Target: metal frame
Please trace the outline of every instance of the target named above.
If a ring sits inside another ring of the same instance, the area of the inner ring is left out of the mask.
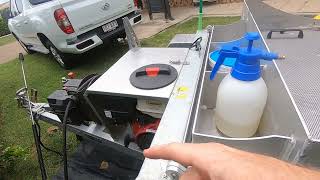
[[[139,40],[136,35],[131,25],[128,17],[124,17],[123,19],[123,23],[124,27],[128,42],[129,48],[130,49],[136,48],[141,46]]]
[[[192,49],[188,49],[180,69],[178,79],[169,91],[169,95],[164,97],[150,95],[133,95],[135,97],[142,98],[157,98],[169,100],[156,134],[152,143],[152,146],[174,142],[218,142],[246,150],[261,153],[265,153],[295,163],[309,164],[313,166],[319,166],[320,158],[319,154],[320,146],[320,140],[310,134],[309,127],[300,111],[299,106],[296,102],[290,88],[287,84],[279,66],[276,62],[272,62],[263,64],[264,76],[271,93],[276,93],[282,98],[270,97],[267,107],[276,106],[274,114],[277,114],[277,118],[290,120],[290,124],[286,121],[281,121],[267,122],[270,116],[264,114],[260,131],[262,127],[262,134],[252,138],[229,138],[221,136],[218,133],[214,134],[199,132],[198,122],[200,115],[205,116],[202,112],[205,90],[206,86],[217,87],[206,82],[208,53],[212,50],[215,40],[215,35],[219,34],[227,27],[217,26],[220,33],[214,32],[214,28],[210,27],[206,31],[198,32],[194,37],[195,41],[199,36],[203,39],[200,50]],[[73,132],[81,136],[85,136],[101,142],[107,146],[132,155],[133,154],[142,159],[144,158],[141,152],[135,147],[125,148],[121,142],[121,138],[116,142],[110,133],[113,129],[106,129],[106,125],[100,125],[93,123],[88,126],[83,125],[79,126],[68,125],[68,130]],[[145,159],[137,180],[161,179],[166,180],[170,179],[174,180],[179,178],[180,174],[186,171],[184,167],[173,161]],[[32,103],[32,112],[37,120],[43,120],[51,124],[61,126],[61,122],[57,116],[49,112],[48,104]],[[266,36],[265,31],[261,32],[245,0],[244,9],[241,22],[229,26],[236,27],[241,27],[242,30],[249,31],[259,31],[262,36]],[[145,48],[137,48],[138,44],[131,28],[128,25],[126,33],[130,34],[128,38],[130,49],[129,53],[135,52]],[[190,36],[187,36],[180,45],[178,41],[173,41],[175,47],[186,47],[190,42]],[[90,101],[87,95],[91,93],[102,93],[95,90],[89,89],[85,97],[92,109],[95,110],[94,106]],[[19,104],[25,107],[26,100],[22,95],[16,94]],[[263,38],[261,44],[269,51],[269,42]],[[227,31],[235,36],[232,37],[238,37],[240,33],[233,33],[231,29]],[[314,135],[318,135],[315,124],[312,128]],[[126,97],[133,96],[129,94],[110,94],[113,95],[120,95]],[[283,107],[286,109],[286,115],[280,112]],[[218,78],[222,79],[225,75],[221,72]],[[277,122],[275,128],[271,127],[273,122]],[[98,113],[94,111],[97,116],[103,122]],[[208,97],[213,102],[215,97]],[[275,129],[279,127],[284,127],[287,129]],[[164,52],[170,52],[164,49],[161,50]],[[310,21],[304,21],[307,25]],[[108,94],[108,92],[104,92],[101,94]],[[250,3],[254,0],[248,0]],[[266,30],[269,28],[263,26]],[[152,55],[156,56],[157,52]],[[182,52],[182,50],[176,52]]]
[[[106,126],[97,124],[92,121],[88,126],[84,125],[77,126],[68,124],[67,126],[67,130],[85,138],[92,139],[103,144],[108,147],[115,149],[122,153],[132,155],[136,157],[141,160],[145,159],[142,153],[136,146],[131,146],[128,148],[123,146],[122,142],[117,142],[110,134],[106,132]],[[43,121],[61,128],[62,127],[62,123],[58,116],[50,112],[50,108],[48,104],[44,103],[36,103],[30,102],[32,107],[32,113],[36,121],[42,120]],[[25,98],[25,94],[20,94],[17,99],[19,105],[24,105],[21,107],[26,107],[26,105],[29,101]]]
[[[152,146],[171,143],[174,142],[184,142],[187,137],[186,136],[187,130],[189,129],[193,106],[195,102],[199,81],[203,67],[206,62],[205,59],[208,48],[208,44],[212,33],[212,28],[209,28],[208,31],[203,31],[196,34],[195,41],[198,37],[202,37],[201,48],[200,52],[192,48],[189,52],[186,60],[191,64],[183,66],[173,92],[170,98],[153,141]],[[178,179],[180,174],[184,168],[176,163],[164,160],[156,160],[146,159],[136,180],[165,179]]]

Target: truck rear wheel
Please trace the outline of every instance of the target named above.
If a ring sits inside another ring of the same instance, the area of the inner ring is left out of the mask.
[[[49,41],[48,40],[46,45],[48,49],[50,52],[50,53],[55,60],[61,67],[65,69],[69,69],[72,68],[72,65],[70,57],[66,54],[65,54],[60,51]]]

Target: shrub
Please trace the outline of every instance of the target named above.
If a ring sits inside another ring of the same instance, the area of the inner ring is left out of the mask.
[[[10,9],[9,8],[6,8],[1,10],[0,11],[1,16],[5,21],[7,24],[9,17],[10,19]]]
[[[9,8],[7,8],[0,11],[1,16],[0,19],[0,36],[4,36],[5,35],[10,34],[10,32],[8,28],[8,20],[10,12]]]
[[[10,34],[10,32],[8,28],[8,26],[4,19],[1,17],[0,18],[0,36],[4,36],[5,35]]]
[[[7,147],[0,151],[0,172],[3,171],[9,171],[14,167],[15,163],[19,162],[20,161],[24,161],[27,159],[28,155],[28,154],[27,150],[19,146],[14,146],[10,147]],[[1,150],[3,146],[1,144],[0,146]]]

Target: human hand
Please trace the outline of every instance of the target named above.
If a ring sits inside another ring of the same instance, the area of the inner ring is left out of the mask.
[[[144,151],[145,158],[158,159],[173,160],[189,168],[180,178],[182,180],[242,180],[289,180],[316,180],[320,179],[320,172],[310,170],[296,166],[290,164],[271,157],[260,155],[239,150],[220,144],[215,143],[199,144],[182,144],[175,143],[171,144],[153,147]]]

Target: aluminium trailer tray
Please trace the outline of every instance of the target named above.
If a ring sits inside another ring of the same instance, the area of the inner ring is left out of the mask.
[[[180,75],[175,84],[165,96],[169,101],[158,130],[151,146],[176,142],[219,142],[245,150],[266,154],[295,163],[308,164],[316,167],[320,165],[320,158],[318,153],[320,149],[319,140],[320,129],[319,118],[319,76],[317,75],[319,62],[317,61],[318,53],[316,46],[317,38],[313,38],[320,32],[311,31],[310,27],[312,23],[311,19],[303,18],[298,25],[294,21],[286,19],[297,17],[274,9],[259,1],[249,0],[245,2],[243,15],[241,21],[230,25],[222,26],[215,26],[206,30],[182,39],[181,47],[177,39],[174,46],[184,48],[199,36],[203,38],[200,52],[190,49],[185,60],[191,64],[181,67]],[[287,55],[287,60],[276,62],[267,62],[263,64],[263,75],[269,90],[269,97],[258,133],[253,138],[227,138],[218,133],[214,127],[214,121],[210,118],[214,112],[215,98],[215,93],[219,83],[226,73],[220,72],[215,81],[208,81],[207,76],[209,72],[208,61],[208,54],[225,42],[236,41],[246,32],[253,31],[260,31],[259,27],[263,27],[261,33],[264,39],[257,44],[261,47]],[[137,178],[141,180],[166,179],[171,178],[175,180],[184,168],[172,161],[146,159]],[[87,126],[68,126],[68,129],[76,133],[93,138],[107,145],[125,153],[133,153],[143,160],[142,153],[135,148],[128,149],[123,146],[121,137],[116,140],[105,131],[103,125],[91,124]],[[292,34],[275,34],[276,39],[266,40],[267,32],[275,28],[303,28],[305,33],[305,39],[290,38],[283,38]],[[50,113],[40,111],[44,106],[34,107],[34,112],[38,117],[53,124],[62,125],[57,116]],[[273,23],[267,18],[274,19],[274,17],[285,17],[275,22],[291,22],[283,26],[266,26]],[[298,55],[295,48],[301,48]],[[310,47],[306,48],[305,43],[310,43]],[[122,94],[127,97],[131,94]],[[264,11],[257,9],[261,7]]]
[[[265,154],[294,163],[320,167],[320,157],[319,153],[320,147],[319,139],[320,133],[320,108],[319,68],[320,62],[316,43],[320,32],[312,30],[313,20],[289,14],[273,8],[258,0],[247,0],[244,4],[243,14],[240,21],[230,25],[222,26],[214,26],[208,44],[208,49],[204,57],[204,67],[201,72],[197,89],[196,96],[192,101],[192,107],[188,113],[188,124],[182,141],[176,141],[162,137],[169,133],[175,134],[171,126],[180,127],[172,121],[177,117],[172,115],[166,117],[166,123],[161,123],[152,145],[164,144],[174,142],[191,142],[195,143],[206,142],[219,142],[248,151]],[[263,39],[255,45],[266,50],[275,51],[288,57],[284,61],[266,62],[262,63],[263,77],[268,87],[268,100],[258,132],[253,138],[229,138],[222,135],[216,130],[212,117],[215,106],[215,96],[219,83],[227,72],[220,72],[215,81],[209,81],[208,76],[211,69],[208,64],[208,53],[216,49],[221,44],[239,40],[245,32],[256,31],[260,32]],[[158,179],[178,179],[179,175],[183,171],[183,167],[176,163],[170,161],[145,159],[145,160],[137,180]],[[291,38],[282,38],[293,34],[285,33],[280,36],[275,34],[274,39],[266,40],[267,34],[270,30],[296,28],[304,29],[305,39]],[[166,109],[170,109],[169,103]]]

